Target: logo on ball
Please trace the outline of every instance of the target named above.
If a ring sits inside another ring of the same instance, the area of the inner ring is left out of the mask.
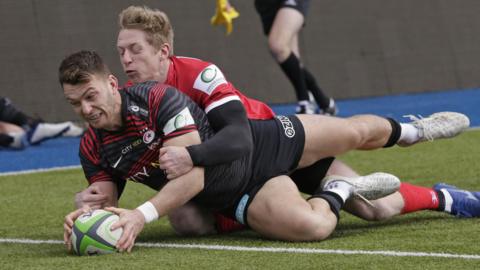
[[[75,221],[72,232],[71,241],[74,252],[78,255],[90,255],[107,254],[116,252],[115,246],[117,242],[122,234],[122,228],[119,228],[113,231],[110,230],[112,224],[119,220],[119,216],[104,210],[96,210],[89,212],[82,215]]]

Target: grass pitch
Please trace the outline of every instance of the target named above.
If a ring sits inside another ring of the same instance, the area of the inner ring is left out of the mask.
[[[247,231],[218,236],[186,238],[176,236],[165,218],[147,225],[137,241],[141,243],[180,244],[179,248],[137,246],[131,254],[117,254],[93,257],[80,257],[67,253],[63,245],[59,243],[63,234],[63,216],[73,209],[73,195],[87,185],[80,169],[0,177],[0,269],[84,269],[92,267],[96,269],[316,269],[477,269],[480,264],[480,232],[479,219],[458,219],[443,213],[425,211],[401,216],[385,222],[366,222],[343,212],[338,228],[327,241],[308,243],[293,243],[268,240],[251,231]],[[471,190],[480,190],[480,172],[478,165],[480,154],[480,130],[467,132],[456,139],[420,144],[410,148],[395,147],[371,152],[353,152],[341,158],[362,174],[381,171],[393,173],[405,181],[419,185],[430,186],[436,182],[443,181]],[[142,185],[129,183],[120,203],[120,207],[135,208],[155,193]],[[250,248],[273,248],[269,251],[255,250],[240,251],[186,248],[186,244],[216,245],[220,248],[227,246]],[[318,250],[340,250],[338,254],[301,253],[281,252],[279,248]],[[4,243],[7,239],[54,240],[58,242],[40,244],[24,243]],[[473,258],[451,258],[433,257],[427,253],[440,253],[466,255],[477,255]],[[359,254],[358,251],[392,251],[395,256]],[[355,251],[355,254],[348,254],[344,251]],[[411,252],[403,256],[401,252]]]

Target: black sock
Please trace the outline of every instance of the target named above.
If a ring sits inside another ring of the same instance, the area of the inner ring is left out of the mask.
[[[401,133],[401,127],[399,123],[395,120],[391,118],[387,117],[386,120],[388,120],[390,123],[392,127],[392,131],[389,138],[387,142],[383,147],[385,148],[394,146],[398,141],[400,137]]]
[[[344,203],[342,198],[337,194],[333,192],[327,191],[322,191],[312,196],[307,199],[308,200],[315,198],[321,198],[327,201],[332,211],[336,216],[338,221],[340,217],[340,209],[343,207]]]
[[[315,78],[314,77],[306,68],[303,68],[306,84],[307,89],[310,90],[314,97],[319,107],[323,110],[327,109],[329,107],[330,103],[330,99],[322,90],[318,85]]]
[[[283,62],[279,64],[284,73],[288,77],[295,89],[297,98],[299,101],[304,100],[309,100],[308,92],[307,90],[305,76],[300,64],[300,62],[293,52],[292,52],[287,59]]]
[[[307,194],[312,195],[318,190],[320,183],[319,179],[323,179],[326,175],[326,174],[332,163],[336,159],[333,157],[329,157],[320,160],[311,165],[307,167],[295,170],[291,175],[290,173],[290,178],[294,181],[300,191]]]
[[[445,195],[439,190],[435,190],[435,192],[436,192],[439,203],[437,210],[438,211],[444,211],[445,209]]]
[[[11,146],[10,145],[14,140],[14,138],[6,134],[0,134],[0,146],[5,147]]]
[[[30,117],[15,107],[8,98],[3,97],[1,98],[0,99],[0,121],[8,122],[9,123],[14,124],[21,127],[31,126],[37,122],[34,118]]]

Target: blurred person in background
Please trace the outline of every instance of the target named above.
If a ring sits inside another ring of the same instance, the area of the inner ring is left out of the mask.
[[[0,147],[15,149],[22,149],[29,145],[35,145],[40,143],[43,141],[61,136],[79,136],[83,134],[83,129],[70,122],[56,123],[46,123],[42,120],[28,115],[13,105],[10,99],[4,97],[0,97]]]
[[[336,115],[338,110],[333,98],[328,97],[325,93],[319,86],[314,76],[303,64],[301,58],[299,44],[299,34],[305,24],[305,20],[309,6],[311,0],[255,0],[255,8],[259,15],[262,23],[264,33],[268,38],[268,46],[272,55],[282,70],[294,87],[298,103],[296,109],[296,114],[309,114],[320,113],[328,115]],[[233,19],[239,16],[238,12],[231,6],[228,0],[217,0],[217,10],[216,14],[212,19],[212,24],[216,25],[221,24],[225,24],[227,28],[227,33],[231,32]],[[311,93],[315,101],[311,101],[309,93]]]

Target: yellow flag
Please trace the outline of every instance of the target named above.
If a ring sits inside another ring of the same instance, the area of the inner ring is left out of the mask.
[[[216,10],[215,14],[211,19],[211,24],[215,26],[218,25],[225,25],[228,36],[232,31],[233,29],[233,19],[239,17],[239,13],[234,9],[234,7],[229,5],[227,1],[228,0],[217,0],[216,5]]]

